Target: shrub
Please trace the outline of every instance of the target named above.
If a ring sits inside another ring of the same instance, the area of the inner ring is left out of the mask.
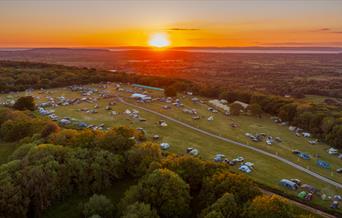
[[[147,175],[141,179],[137,186],[132,186],[126,193],[120,204],[121,208],[126,209],[128,205],[132,204],[137,201],[145,203],[150,205],[157,210],[158,214],[162,217],[187,217],[190,213],[190,201],[189,186],[175,173],[169,170],[165,169],[158,169]]]
[[[152,207],[148,204],[143,203],[139,202],[136,202],[135,204],[129,205],[123,213],[123,214],[122,218],[159,218],[159,217],[155,209],[151,208]]]
[[[91,197],[90,197],[88,202],[84,204],[84,206],[83,213],[85,217],[89,217],[97,215],[103,218],[111,218],[113,217],[113,213],[114,207],[110,199],[103,195],[99,195],[95,194]]]
[[[18,110],[27,110],[34,111],[35,109],[35,105],[34,98],[31,96],[23,96],[25,97],[20,97],[15,103],[12,107]]]

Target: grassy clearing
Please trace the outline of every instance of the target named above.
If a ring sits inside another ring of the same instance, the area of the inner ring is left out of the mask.
[[[104,123],[106,127],[127,125],[133,127],[140,127],[144,128],[149,139],[155,134],[161,135],[161,139],[156,142],[168,142],[171,146],[170,151],[175,153],[184,154],[187,147],[194,147],[199,149],[201,158],[212,159],[216,153],[223,153],[230,159],[240,156],[245,157],[246,161],[250,161],[254,163],[256,167],[254,171],[248,176],[259,182],[284,191],[295,196],[298,193],[286,189],[278,185],[280,179],[285,178],[297,178],[320,189],[323,192],[329,195],[342,194],[342,191],[315,178],[274,159],[241,147],[234,145],[206,136],[174,123],[168,122],[168,127],[160,127],[157,123],[161,118],[153,114],[141,111],[140,114],[148,121],[142,122],[134,119],[123,113],[127,109],[133,108],[119,103],[112,108],[120,114],[116,116],[111,116],[109,112],[104,109],[112,99],[102,99],[98,101],[99,108],[97,114],[88,114],[78,110],[82,108],[93,108],[95,104],[85,103],[76,105],[64,106],[58,107],[54,109],[56,114],[61,117],[72,117],[86,122],[90,124],[97,124]],[[341,182],[341,176],[333,173],[334,169],[341,166],[337,158],[326,153],[328,146],[323,144],[311,145],[302,137],[297,137],[284,126],[280,126],[274,123],[266,116],[260,119],[249,116],[241,116],[227,117],[220,113],[213,114],[207,110],[208,105],[192,103],[189,97],[181,99],[185,106],[191,108],[195,108],[203,119],[196,121],[192,121],[192,116],[184,113],[178,108],[172,106],[170,110],[165,110],[160,108],[166,104],[157,102],[149,104],[142,105],[193,125],[225,137],[261,148],[270,152],[276,153],[321,174]],[[323,169],[316,167],[315,160],[305,161],[299,159],[291,153],[291,149],[296,149],[313,154],[319,154],[325,160],[332,164],[333,168],[330,170]],[[279,136],[284,142],[270,146],[263,142],[253,143],[244,136],[245,132],[256,133],[263,132],[274,137]],[[50,96],[64,96],[68,98],[81,97],[77,92],[72,92],[65,88],[51,90]],[[328,207],[331,201],[323,201],[317,197],[314,197],[313,202]],[[38,102],[44,102],[46,94],[40,94],[36,91],[32,94],[39,97]],[[129,93],[114,91],[114,88],[110,88],[111,92],[125,97],[129,97]],[[240,128],[231,128],[230,123],[235,123],[239,124]],[[214,120],[210,122],[206,119],[210,115],[214,115]],[[153,92],[153,96],[162,96],[161,92]],[[230,167],[234,171],[238,171],[238,166]],[[128,98],[125,100],[136,103]],[[19,96],[25,93],[18,93]]]
[[[288,130],[288,127],[275,124],[266,114],[262,119],[250,116],[231,116],[227,117],[220,113],[216,113],[214,114],[208,111],[206,105],[196,104],[191,103],[188,99],[183,100],[184,104],[190,108],[195,108],[202,118],[199,120],[193,121],[192,116],[182,112],[181,109],[173,107],[168,110],[161,109],[163,103],[144,104],[143,106],[157,111],[197,127],[240,142],[254,146],[283,157],[311,170],[342,183],[342,176],[335,173],[336,169],[342,167],[341,161],[335,156],[330,155],[326,152],[329,146],[321,143],[314,145],[310,145],[304,137],[297,137],[294,133]],[[280,143],[275,143],[272,145],[268,145],[264,142],[253,142],[244,135],[248,132],[253,134],[258,133],[265,133],[274,137],[280,137],[283,141]],[[317,158],[312,157],[312,160],[304,160],[299,158],[290,151],[297,149],[312,155],[319,155],[321,159],[331,163],[331,169],[324,169],[316,165]],[[229,127],[231,123],[239,124],[239,128],[235,128]],[[207,118],[212,115],[214,116],[214,120],[209,122]],[[135,101],[130,100],[132,104]]]

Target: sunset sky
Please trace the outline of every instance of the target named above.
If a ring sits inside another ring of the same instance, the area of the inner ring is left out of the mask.
[[[337,46],[342,47],[342,1],[251,1],[207,1],[203,0],[193,1],[188,0],[182,1],[142,1],[11,1],[1,0],[0,5],[0,47],[105,47],[128,46],[146,46],[151,35],[158,33],[167,34],[172,46],[316,46]]]

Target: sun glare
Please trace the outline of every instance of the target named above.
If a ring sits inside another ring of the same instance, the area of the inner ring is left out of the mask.
[[[172,43],[170,43],[168,35],[164,33],[157,33],[152,35],[151,35],[148,43],[150,46],[158,48],[164,48],[170,45]]]

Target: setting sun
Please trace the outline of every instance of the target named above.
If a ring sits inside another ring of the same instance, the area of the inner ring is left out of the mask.
[[[148,44],[153,47],[162,48],[169,46],[172,43],[170,43],[168,35],[164,33],[158,33],[151,35],[148,43]]]

